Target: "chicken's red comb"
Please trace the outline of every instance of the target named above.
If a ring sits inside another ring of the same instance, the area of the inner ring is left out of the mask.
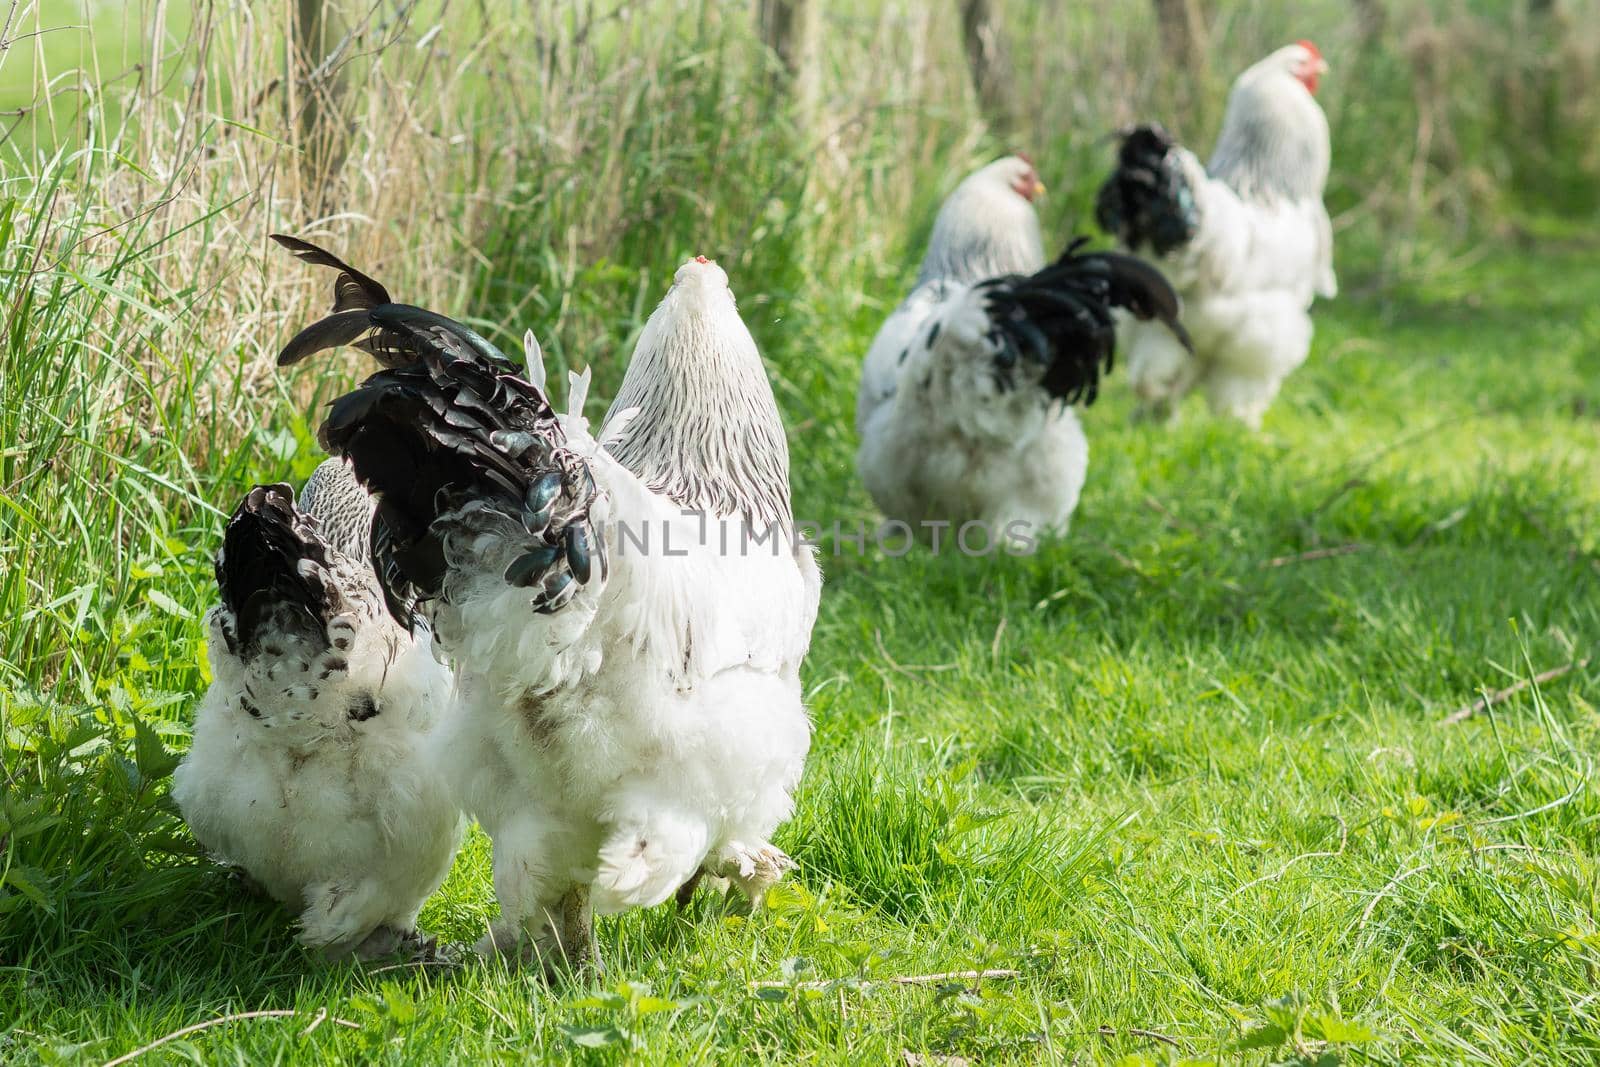
[[[701,264],[707,264],[709,261],[707,257],[702,254],[694,257],[695,262]]]
[[[1017,150],[1012,154],[1030,166],[1034,165],[1033,157],[1025,151]]]
[[[1295,43],[1310,52],[1314,58],[1321,59],[1322,55],[1319,48],[1314,43],[1308,39],[1300,39]]]

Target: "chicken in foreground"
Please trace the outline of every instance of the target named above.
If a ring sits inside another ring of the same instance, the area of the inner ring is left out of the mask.
[[[1171,334],[1145,323],[1127,322],[1124,340],[1130,380],[1146,414],[1171,420],[1188,391],[1202,389],[1212,410],[1257,428],[1285,378],[1307,358],[1313,333],[1309,310],[1315,297],[1336,296],[1331,224],[1322,200],[1331,158],[1327,119],[1313,96],[1327,65],[1313,43],[1303,41],[1276,51],[1242,73],[1231,91],[1219,139],[1207,168],[1158,126],[1138,126],[1122,138],[1117,169],[1097,194],[1096,221],[1131,251],[1156,261],[1183,299],[1182,321],[1193,340],[1193,351],[1175,343]]]
[[[173,795],[200,844],[299,914],[299,940],[332,956],[374,957],[423,946],[415,925],[421,905],[445,878],[459,841],[462,819],[433,760],[431,733],[448,714],[451,676],[432,656],[427,628],[399,626],[387,613],[377,579],[367,561],[367,531],[373,505],[342,460],[328,460],[307,481],[303,510],[286,484],[252,488],[228,523],[215,565],[221,603],[207,615],[212,683],[197,710],[192,747],[176,772]]]
[[[1076,241],[1055,263],[1045,264],[1032,198],[1043,190],[1029,162],[1010,156],[979,170],[961,184],[939,213],[916,287],[882,326],[865,359],[857,404],[858,469],[869,492],[885,516],[929,540],[955,541],[964,523],[982,523],[988,531],[962,546],[1025,545],[1048,533],[1064,533],[1086,479],[1089,447],[1073,405],[1092,403],[1116,350],[1112,307],[1124,308],[1183,342],[1176,297],[1157,271],[1131,256],[1084,252]]]
[[[329,452],[346,457],[378,502],[373,541],[390,601],[403,612],[414,599],[431,619],[456,672],[460,710],[440,748],[461,802],[493,838],[495,888],[502,912],[479,947],[554,964],[586,962],[594,951],[591,915],[659,904],[703,872],[729,878],[755,900],[791,865],[769,838],[789,813],[811,737],[798,676],[816,614],[821,580],[812,549],[793,535],[787,443],[764,368],[719,266],[701,257],[684,264],[644,331],[599,440],[582,415],[588,377],[574,379],[567,413],[558,414],[547,397],[538,347],[529,335],[526,375],[474,331],[434,313],[392,302],[383,286],[312,245],[279,237],[301,259],[339,269],[335,313],[292,340],[279,361],[293,362],[331,345],[356,343],[386,367],[334,404],[320,432]]]

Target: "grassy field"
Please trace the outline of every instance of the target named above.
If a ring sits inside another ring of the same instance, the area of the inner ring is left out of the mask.
[[[744,40],[691,4],[659,53],[634,52],[630,27],[561,60],[587,96],[528,87],[527,111],[487,119],[479,97],[449,94],[470,57],[493,72],[542,30],[510,27],[505,41],[434,35],[422,14],[399,51],[435,64],[415,77],[375,66],[374,83],[444,86],[400,122],[370,98],[341,183],[312,195],[258,115],[209,124],[168,113],[113,133],[80,124],[52,152],[0,143],[0,597],[0,951],[0,1063],[104,1063],[176,1033],[138,1062],[959,1062],[1571,1062],[1600,1056],[1600,784],[1594,765],[1600,620],[1600,224],[1525,207],[1514,168],[1452,169],[1417,147],[1423,181],[1378,153],[1429,101],[1389,106],[1372,87],[1405,83],[1397,60],[1378,58],[1366,85],[1330,83],[1344,296],[1318,309],[1316,347],[1256,435],[1212,420],[1196,405],[1172,431],[1134,424],[1118,379],[1085,418],[1093,456],[1072,535],[1029,558],[887,557],[830,542],[822,609],[805,675],[817,738],[796,816],[778,838],[801,867],[753,917],[712,898],[601,922],[605,976],[554,985],[494,963],[412,968],[324,966],[295,946],[287,918],[199,857],[164,793],[205,673],[199,639],[221,519],[248,482],[309,472],[316,404],[350,380],[355,361],[279,378],[269,355],[326,298],[321,284],[262,250],[267,229],[305,227],[329,237],[407,297],[473,318],[507,340],[535,325],[557,359],[594,364],[603,393],[677,260],[701,250],[722,258],[769,363],[791,433],[798,513],[854,526],[875,518],[852,473],[854,366],[909,278],[933,205],[970,162],[996,150],[958,99],[960,52],[927,57],[915,116],[890,97],[828,110],[851,135],[821,151],[782,122],[763,127]],[[1079,102],[1024,117],[1051,188],[1050,231],[1065,239],[1094,189],[1108,117]],[[475,835],[422,924],[448,940],[472,938],[493,910],[487,843]],[[1221,79],[1266,38],[1300,36],[1283,6],[1265,3],[1215,33]],[[904,29],[886,16],[865,28],[844,21],[834,65]],[[1516,690],[1463,723],[1444,721],[1482,691]],[[1120,29],[1123,59],[1149,48],[1150,26]],[[1168,98],[1123,68],[1119,76],[1150,109]],[[192,85],[190,114],[215,109],[213,82]],[[1342,40],[1329,4],[1312,36]],[[1497,211],[1460,224],[1463,204]]]

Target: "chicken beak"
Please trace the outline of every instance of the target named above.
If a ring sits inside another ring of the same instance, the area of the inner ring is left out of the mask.
[[[1036,178],[1033,183],[1031,200],[1037,198],[1045,194],[1046,190],[1046,186]]]
[[[1319,57],[1315,61],[1313,69],[1314,73],[1319,76],[1328,73],[1330,68],[1326,61]]]

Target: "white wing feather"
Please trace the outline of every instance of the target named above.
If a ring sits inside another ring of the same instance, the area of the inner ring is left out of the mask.
[[[542,392],[546,389],[547,372],[543,360],[542,347],[533,331],[530,329],[525,331],[523,339],[526,371],[528,379]]]

